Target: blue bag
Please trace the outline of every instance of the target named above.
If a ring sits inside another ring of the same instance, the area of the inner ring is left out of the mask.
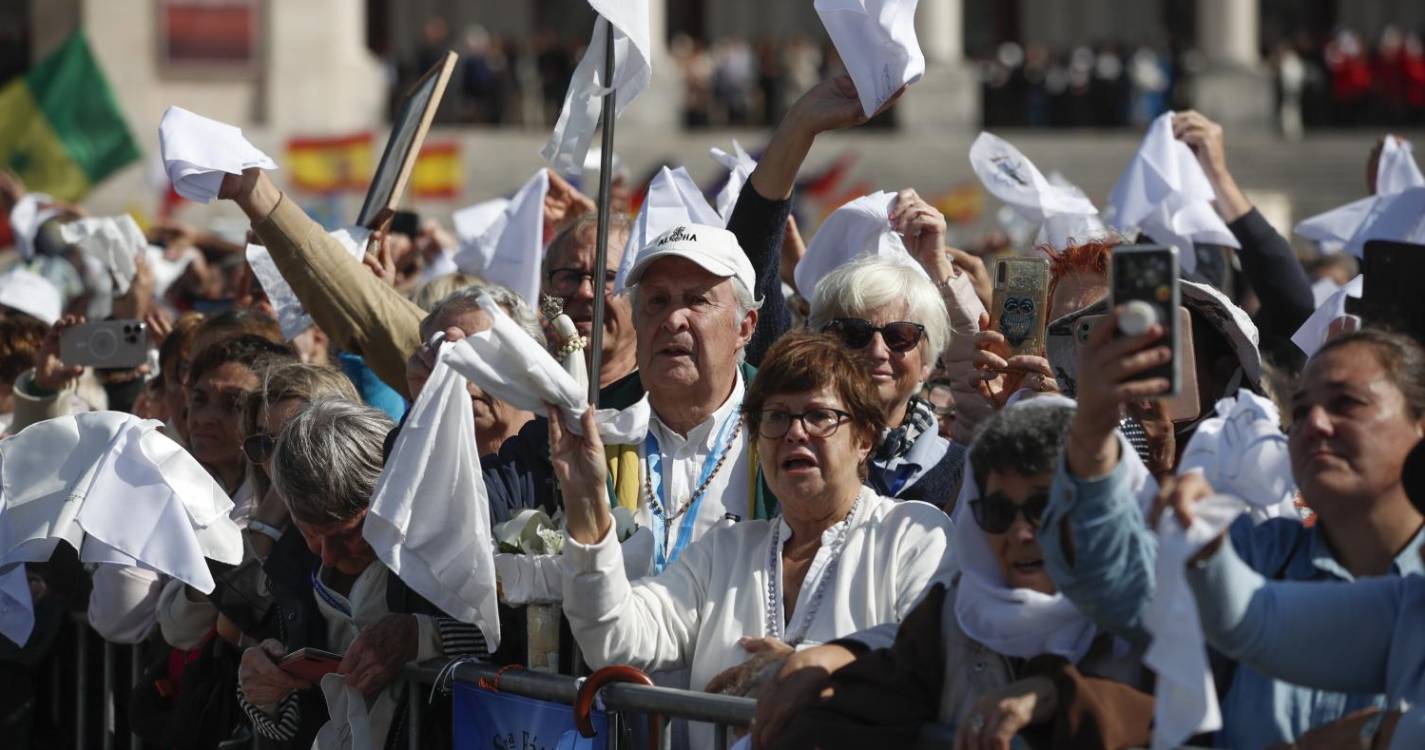
[[[455,750],[608,750],[609,724],[607,713],[596,709],[590,715],[597,734],[595,738],[582,738],[574,727],[573,706],[484,689],[471,682],[457,680],[454,684],[453,707],[453,733]]]

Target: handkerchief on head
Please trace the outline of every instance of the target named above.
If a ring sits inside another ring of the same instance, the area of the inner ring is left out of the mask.
[[[1063,249],[1073,242],[1083,242],[1108,233],[1098,217],[1098,210],[1082,191],[1068,183],[1056,184],[1047,179],[1034,164],[1011,144],[987,132],[982,132],[971,146],[969,157],[972,167],[986,189],[1030,222],[1041,224],[1040,237],[1057,249]]]
[[[45,193],[26,193],[15,203],[10,212],[9,219],[15,244],[23,259],[28,260],[35,256],[35,238],[41,226],[50,219],[60,214],[59,210],[48,206],[54,199]]]
[[[282,275],[275,262],[264,246],[249,244],[246,248],[246,259],[254,274],[273,307],[284,338],[289,341],[300,335],[313,325],[313,320],[306,312],[296,294]],[[349,227],[329,232],[330,236],[338,242],[357,263],[364,257],[366,243],[371,231],[361,227]]]
[[[60,291],[47,279],[24,268],[16,267],[0,275],[0,306],[7,307],[31,316],[51,326],[60,318],[63,306]]]
[[[1200,422],[1179,460],[1177,473],[1199,470],[1217,492],[1237,497],[1254,507],[1264,508],[1294,501],[1297,487],[1292,472],[1286,437],[1281,430],[1279,412],[1273,402],[1246,389],[1240,389],[1234,398],[1224,398],[1215,405],[1216,415]]]
[[[232,501],[190,454],[159,431],[162,423],[116,412],[90,412],[41,422],[0,443],[0,476],[4,479],[0,501],[0,565],[47,560],[58,542],[65,541],[78,550],[81,561],[139,566],[174,577],[208,594],[215,587],[204,558],[234,565],[242,561],[242,542],[239,528],[230,517]]]
[[[1319,243],[1324,251],[1333,252],[1344,249],[1358,257],[1362,255],[1364,243],[1370,239],[1386,239],[1405,240],[1411,233],[1408,211],[1419,209],[1419,197],[1401,202],[1398,207],[1393,208],[1396,196],[1415,188],[1425,187],[1425,178],[1413,158],[1411,144],[1392,135],[1386,135],[1383,140],[1375,177],[1376,193],[1304,220],[1295,227],[1295,233]]]
[[[925,72],[925,60],[918,43],[914,23],[917,0],[815,0],[814,7],[855,85],[865,114],[869,118],[900,88],[918,81]]]
[[[1148,235],[1156,242],[1177,247],[1184,272],[1192,272],[1196,265],[1195,242],[1240,248],[1240,244],[1210,204],[1215,196],[1212,187],[1191,149],[1173,136],[1171,112],[1161,115],[1152,122],[1140,147],[1110,195],[1113,226],[1121,230],[1137,229]]]
[[[468,242],[462,237],[460,250],[454,259],[457,266],[464,272],[478,275],[487,280],[505,285],[525,299],[532,309],[538,309],[541,265],[543,257],[543,206],[548,187],[548,172],[541,168],[519,191],[482,233]],[[485,209],[481,209],[480,215],[466,215],[465,221],[467,228],[476,220],[484,218]]]
[[[598,14],[590,41],[583,57],[573,73],[560,114],[549,139],[540,154],[562,174],[579,175],[594,132],[599,123],[603,94],[610,88],[615,90],[615,118],[646,88],[651,78],[651,42],[648,0],[589,0],[591,8]],[[611,25],[613,30],[614,58],[614,73],[611,81],[605,81],[605,57]]]
[[[159,123],[160,146],[166,172],[175,190],[183,197],[199,203],[208,203],[218,196],[224,174],[241,174],[246,168],[277,169],[276,162],[245,139],[239,128],[204,117],[177,106],[170,106]]]
[[[84,218],[61,225],[60,233],[65,243],[78,245],[80,250],[100,261],[106,269],[114,284],[114,293],[119,295],[126,294],[136,271],[136,257],[148,247],[147,239],[132,217],[126,214],[121,216]]]
[[[615,282],[615,292],[622,292],[630,285],[627,279],[641,252],[652,244],[656,238],[676,226],[690,224],[700,224],[712,227],[724,227],[724,221],[708,204],[701,191],[684,167],[670,168],[662,167],[650,183],[643,203],[628,238]]]
[[[1331,294],[1312,314],[1292,336],[1292,342],[1309,357],[1313,356],[1328,340],[1332,323],[1337,319],[1346,314],[1346,297],[1360,298],[1363,293],[1363,275],[1358,275],[1348,283]]]
[[[831,271],[862,256],[872,255],[904,263],[925,273],[916,260],[910,256],[899,234],[892,230],[889,220],[889,213],[897,194],[886,191],[879,191],[849,202],[834,211],[821,223],[807,248],[805,255],[795,268],[794,277],[798,293],[807,299],[812,299],[817,283]]]
[[[710,148],[710,155],[718,163],[729,170],[727,181],[716,197],[716,211],[723,221],[723,227],[729,221],[742,189],[757,163],[734,138],[733,143],[734,152],[730,154],[716,147]]]

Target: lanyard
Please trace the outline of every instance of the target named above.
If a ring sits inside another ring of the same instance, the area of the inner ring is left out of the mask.
[[[655,569],[658,573],[678,558],[691,539],[694,525],[702,500],[709,494],[707,488],[689,500],[690,506],[684,510],[679,536],[671,551],[665,550],[668,543],[668,521],[665,516],[668,502],[661,474],[663,459],[655,436],[650,429],[645,440],[645,455],[647,459],[650,486],[654,495],[650,500],[650,508],[655,546]],[[730,444],[726,445],[731,427],[738,420],[735,408],[725,420],[719,431],[713,448],[705,458],[697,482],[690,487],[694,491],[705,484],[724,452],[730,449]]]

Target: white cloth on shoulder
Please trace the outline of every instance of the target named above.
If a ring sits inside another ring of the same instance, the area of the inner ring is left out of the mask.
[[[805,255],[795,268],[794,277],[798,293],[807,300],[813,299],[818,282],[834,270],[862,256],[872,255],[913,267],[928,279],[923,267],[909,254],[900,235],[891,228],[889,215],[897,194],[887,191],[879,191],[851,201],[837,209],[821,223],[808,245]]]
[[[722,219],[722,226],[726,227],[742,190],[758,163],[743,148],[737,140],[733,138],[733,153],[728,153],[714,146],[709,150],[713,160],[729,170],[727,181],[716,197],[716,212]]]
[[[626,288],[626,279],[636,263],[640,252],[665,232],[679,225],[698,224],[720,228],[726,223],[707,202],[700,189],[684,167],[670,168],[663,166],[650,182],[645,198],[628,237],[615,281],[615,292],[622,293]]]
[[[307,313],[296,294],[282,275],[267,249],[261,245],[250,244],[246,246],[245,258],[273,307],[284,339],[290,341],[303,333],[313,325],[313,320]],[[358,264],[365,255],[365,245],[371,233],[369,229],[353,226],[332,231],[328,234],[339,243]]]
[[[925,73],[925,60],[919,45],[914,25],[917,0],[815,0],[814,7],[855,85],[865,116],[870,117],[900,89],[918,81]]]
[[[542,167],[530,178],[483,231],[468,240],[462,236],[459,251],[453,259],[460,270],[508,287],[525,300],[531,309],[539,309],[540,269],[544,252],[543,223],[544,200],[548,190],[549,174]],[[477,204],[478,214],[465,216],[466,227],[485,217],[485,209]]]
[[[1180,262],[1185,273],[1194,271],[1196,263],[1195,243],[1208,243],[1240,249],[1240,244],[1210,203],[1216,198],[1213,189],[1196,157],[1188,146],[1173,136],[1172,113],[1168,112],[1153,120],[1138,150],[1112,191],[1109,200],[1112,210],[1111,224],[1121,230],[1137,229],[1148,235],[1156,242],[1178,248]]]
[[[136,258],[140,252],[145,252],[148,245],[146,237],[130,215],[124,214],[119,216],[83,218],[60,226],[60,234],[65,243],[79,246],[80,250],[99,261],[104,267],[113,283],[113,290],[116,295],[126,294],[136,272]]]
[[[177,106],[170,106],[164,113],[159,130],[160,147],[166,173],[175,190],[183,197],[198,203],[208,203],[217,197],[225,174],[240,174],[247,168],[255,167],[268,170],[277,169],[277,164],[267,155],[251,144],[237,127],[207,118]]]
[[[1029,159],[1010,143],[988,132],[981,132],[971,146],[969,160],[977,176],[988,191],[1004,202],[1015,212],[1030,222],[1040,226],[1039,239],[1060,250],[1071,244],[1101,237],[1109,233],[1098,216],[1098,210],[1081,190],[1065,181],[1057,183],[1047,178]]]
[[[649,0],[589,0],[589,4],[598,15],[585,53],[572,75],[560,114],[549,139],[539,153],[562,174],[580,175],[591,140],[600,120],[602,97],[609,89],[615,89],[615,118],[647,87],[651,77],[651,44]],[[614,73],[611,81],[605,81],[605,58],[611,27],[613,32],[614,56]]]

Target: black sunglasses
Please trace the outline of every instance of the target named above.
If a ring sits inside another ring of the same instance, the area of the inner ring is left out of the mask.
[[[242,443],[242,451],[249,461],[255,464],[263,464],[270,459],[275,448],[275,437],[266,433],[258,433],[246,437]]]
[[[823,332],[829,332],[838,336],[849,348],[856,349],[864,348],[870,344],[874,335],[879,332],[888,349],[894,352],[903,353],[915,348],[920,342],[926,329],[921,324],[905,321],[896,321],[878,327],[866,320],[858,318],[835,318],[823,328]]]
[[[1048,493],[1038,493],[1029,497],[1021,504],[1017,504],[997,493],[972,500],[970,504],[973,515],[978,525],[986,532],[992,534],[1002,534],[1010,530],[1016,517],[1022,515],[1027,523],[1038,529],[1049,500]]]

